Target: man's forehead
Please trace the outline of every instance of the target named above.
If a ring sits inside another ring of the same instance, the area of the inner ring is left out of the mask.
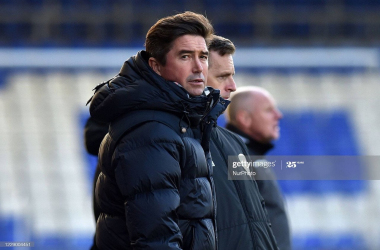
[[[251,99],[253,105],[257,107],[261,107],[270,105],[271,103],[268,97],[264,94],[260,92],[251,92],[251,94],[249,98]]]
[[[276,107],[276,104],[274,99],[270,96],[263,96],[263,98],[259,101],[255,104],[257,104],[263,109],[272,109]]]
[[[174,41],[172,49],[174,49],[179,52],[182,51],[200,51],[203,53],[208,53],[208,51],[205,39],[201,36],[195,35],[184,35],[179,37]]]
[[[223,56],[219,55],[219,53],[215,51],[211,50],[210,53],[209,59],[212,63],[211,67],[215,67],[217,69],[224,68],[227,72],[227,67],[229,71],[231,70],[235,71],[234,66],[233,59],[231,54],[226,54]]]

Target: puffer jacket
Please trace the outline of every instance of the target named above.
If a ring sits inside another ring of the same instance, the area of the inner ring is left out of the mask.
[[[242,154],[249,158],[248,151],[242,140],[235,134],[219,126],[212,131],[210,148],[214,165],[214,177],[217,196],[217,212],[218,250],[278,250],[277,244],[271,228],[264,200],[260,194],[257,183],[254,179],[238,180],[228,180],[229,173],[228,169],[229,157],[232,158]]]
[[[278,247],[282,250],[290,250],[292,249],[290,228],[283,197],[275,177],[273,170],[270,168],[256,168],[256,180],[260,193],[265,201],[267,211],[272,227],[273,234],[275,235]],[[252,160],[265,159],[265,154],[274,147],[272,143],[266,144],[258,142],[231,124],[227,124],[226,128],[231,131],[239,135],[247,146],[247,148]]]
[[[95,197],[101,211],[96,228],[96,245],[100,249],[216,249],[215,220],[215,194],[212,175],[212,163],[209,148],[210,137],[217,118],[225,109],[226,104],[219,101],[219,91],[210,89],[211,94],[190,98],[186,90],[172,82],[166,81],[152,70],[147,63],[147,53],[142,51],[125,62],[118,76],[96,87],[96,91],[91,101],[90,110],[91,116],[98,121],[110,123],[109,132],[102,141],[99,151],[99,164],[101,171],[96,184]]]

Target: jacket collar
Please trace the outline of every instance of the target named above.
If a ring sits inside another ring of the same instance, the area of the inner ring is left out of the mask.
[[[274,147],[275,146],[271,143],[263,143],[259,142],[243,132],[235,126],[229,123],[226,126],[227,129],[239,135],[243,140],[246,144],[250,151],[254,151],[257,155],[263,155],[268,154],[266,153]]]
[[[122,114],[137,110],[159,110],[173,113],[181,117],[185,116],[192,127],[198,126],[202,119],[219,116],[225,109],[229,102],[222,99],[219,91],[208,87],[209,95],[203,95],[189,98],[188,92],[183,88],[178,86],[173,82],[166,80],[154,72],[152,68],[148,65],[148,54],[144,51],[140,51],[125,62],[117,76],[99,86],[95,89],[95,93],[91,101],[90,110],[91,116],[100,121],[109,122],[121,116]],[[209,112],[217,106],[219,107],[213,113]]]

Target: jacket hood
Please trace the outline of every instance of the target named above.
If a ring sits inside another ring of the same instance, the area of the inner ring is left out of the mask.
[[[137,110],[160,110],[176,114],[180,116],[186,115],[192,126],[196,126],[211,110],[218,106],[212,113],[213,119],[218,117],[225,109],[230,102],[220,98],[220,91],[208,87],[209,94],[193,97],[191,97],[185,89],[171,81],[167,81],[163,78],[154,72],[152,68],[148,65],[148,54],[144,51],[140,51],[125,62],[118,75],[108,81],[101,83],[94,89],[95,93],[91,99],[90,113],[93,118],[99,121],[108,123],[126,113]]]

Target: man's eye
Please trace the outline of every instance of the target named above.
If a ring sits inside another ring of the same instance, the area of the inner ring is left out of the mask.
[[[189,58],[189,55],[182,55],[182,58],[185,59]]]
[[[208,58],[208,56],[202,56],[199,58],[207,60]]]

